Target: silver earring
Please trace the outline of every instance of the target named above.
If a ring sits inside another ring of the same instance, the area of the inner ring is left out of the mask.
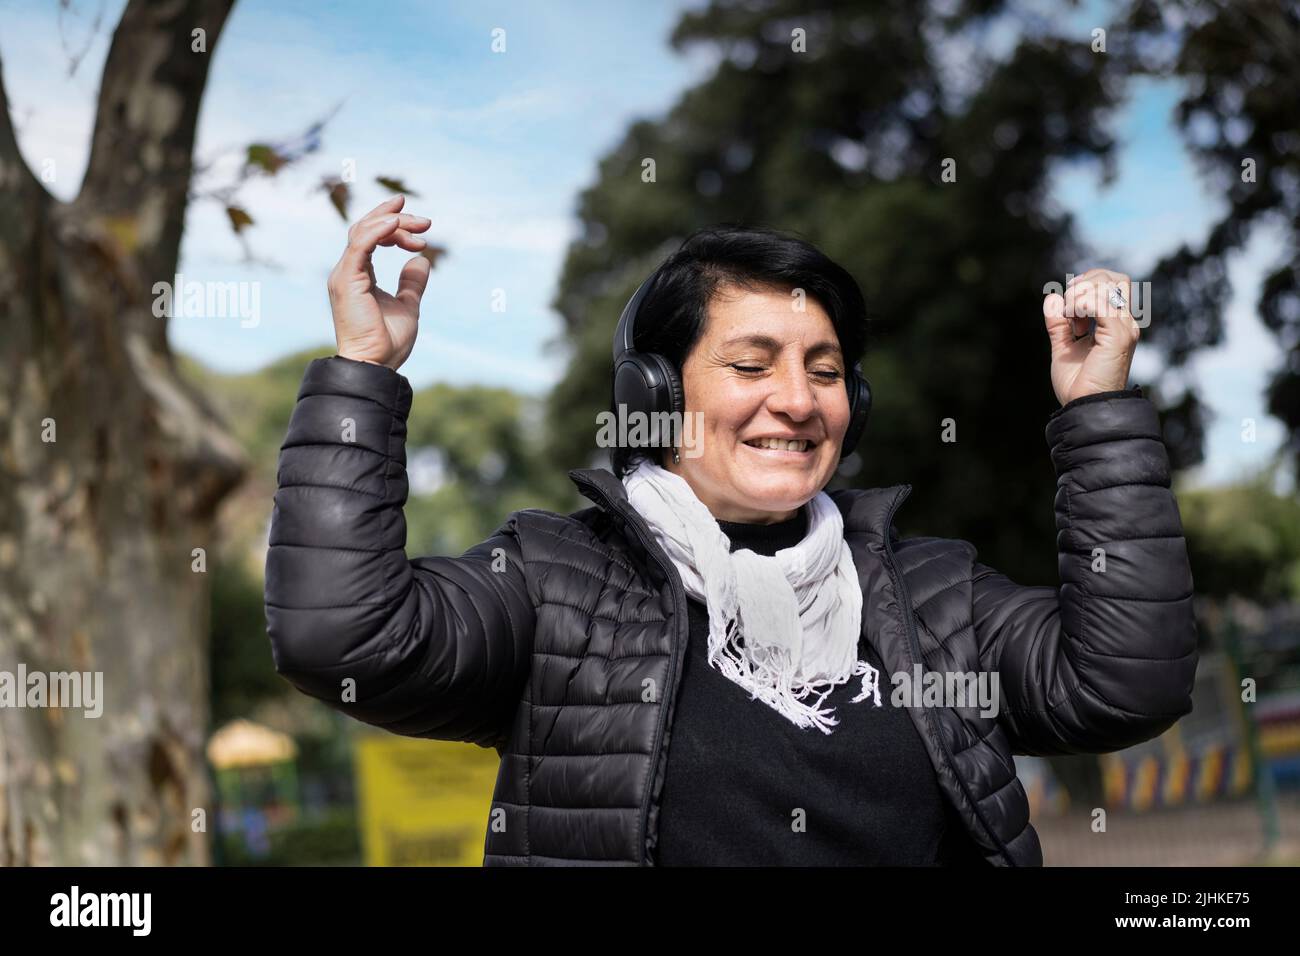
[[[675,464],[680,464],[680,460],[679,453],[675,447],[673,450],[673,459]]]

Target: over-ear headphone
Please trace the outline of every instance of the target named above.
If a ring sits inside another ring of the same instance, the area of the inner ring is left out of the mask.
[[[628,412],[637,412],[649,417],[650,423],[657,423],[661,413],[675,413],[674,419],[684,415],[684,393],[678,372],[670,361],[658,354],[638,352],[634,347],[635,324],[641,303],[659,275],[662,266],[642,282],[622,311],[615,333],[613,346],[615,411],[621,406]],[[858,360],[846,375],[845,383],[849,398],[850,420],[842,445],[841,461],[854,451],[865,429],[872,402],[871,386],[862,373],[861,364]],[[666,445],[666,438],[655,431],[650,446]]]

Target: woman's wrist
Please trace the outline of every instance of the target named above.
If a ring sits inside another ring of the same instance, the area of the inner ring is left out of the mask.
[[[351,361],[362,362],[375,365],[379,365],[383,367],[392,368],[386,364],[373,359],[349,354],[345,351],[338,351],[335,356],[347,359]]]
[[[1132,385],[1125,388],[1093,393],[1075,398],[1063,404],[1052,412],[1049,418],[1057,418],[1067,411],[1079,406],[1112,399],[1133,398],[1145,398],[1140,385]]]

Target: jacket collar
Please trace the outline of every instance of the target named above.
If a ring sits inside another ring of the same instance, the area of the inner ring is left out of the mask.
[[[864,532],[883,539],[886,532],[890,533],[890,540],[897,540],[898,534],[892,523],[892,516],[912,489],[910,483],[890,486],[861,489],[841,489],[827,492],[842,513],[846,532]],[[581,468],[568,470],[568,475],[584,496],[603,508],[625,518],[625,510],[633,510],[627,497],[625,485],[610,470],[603,468]]]

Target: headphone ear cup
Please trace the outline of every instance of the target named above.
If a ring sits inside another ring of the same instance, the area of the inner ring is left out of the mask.
[[[620,415],[646,411],[648,400],[648,377],[642,365],[633,353],[622,356],[614,371],[614,392],[615,412]]]
[[[616,406],[622,405],[628,414],[634,413],[651,417],[652,430],[657,428],[657,414],[668,412],[682,413],[684,409],[684,392],[679,378],[671,363],[656,353],[625,352],[614,371],[614,398]],[[652,439],[652,447],[668,447],[670,435],[656,435]],[[679,422],[677,427],[684,427],[684,422]]]
[[[664,392],[666,405],[656,405],[658,410],[680,414],[684,414],[684,390],[676,370],[670,362],[662,356],[656,353],[650,353],[648,357],[655,361],[659,367],[661,375],[661,380],[664,384]]]
[[[850,419],[841,450],[841,460],[852,454],[860,440],[865,429],[870,412],[872,401],[872,395],[869,383],[861,373],[860,365],[855,365],[850,384]]]
[[[685,422],[684,409],[684,390],[676,370],[668,360],[656,353],[649,353],[646,357],[657,364],[660,375],[660,385],[656,390],[654,410],[670,413],[675,423],[670,428],[675,429],[678,435],[684,435]],[[660,437],[660,447],[670,447],[673,443],[670,435]]]

